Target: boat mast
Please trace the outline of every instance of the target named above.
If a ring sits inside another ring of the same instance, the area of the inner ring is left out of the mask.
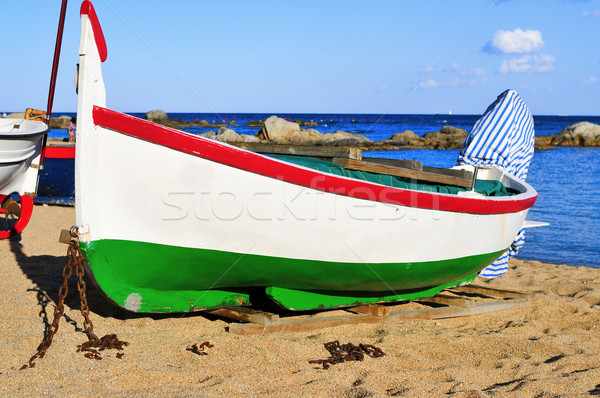
[[[62,40],[67,4],[67,0],[62,0],[61,10],[55,46],[53,62],[49,90],[46,116],[48,125],[50,124],[51,114],[54,96],[58,67],[59,63]],[[43,140],[40,159],[40,167],[43,166],[44,160],[45,149],[47,141],[47,134],[45,134]]]

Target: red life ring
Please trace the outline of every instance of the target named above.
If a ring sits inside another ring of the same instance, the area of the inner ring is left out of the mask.
[[[0,229],[0,239],[4,239],[20,234],[24,229],[30,221],[33,210],[34,197],[28,195],[20,195],[20,214],[18,219],[12,227],[11,229],[5,230]],[[0,195],[0,200],[3,204],[7,196],[7,195]],[[2,208],[1,214],[6,214],[6,209]],[[0,227],[3,227],[3,223],[0,219]]]

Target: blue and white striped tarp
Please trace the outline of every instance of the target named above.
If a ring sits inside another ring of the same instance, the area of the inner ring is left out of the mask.
[[[530,162],[534,152],[535,135],[533,118],[528,107],[515,90],[506,90],[489,106],[483,115],[475,124],[472,130],[465,139],[462,150],[458,158],[457,164],[482,165],[493,165],[523,180],[526,178]],[[508,272],[508,260],[517,253],[524,243],[524,229],[521,229],[510,248],[499,258],[483,270],[479,275],[485,278],[493,278]]]

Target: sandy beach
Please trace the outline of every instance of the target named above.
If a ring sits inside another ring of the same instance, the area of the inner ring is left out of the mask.
[[[89,360],[75,349],[86,340],[73,279],[59,330],[45,357],[37,360],[34,368],[19,370],[36,350],[44,335],[45,324],[51,322],[65,263],[67,246],[58,242],[60,230],[69,228],[75,221],[74,209],[70,207],[36,206],[31,222],[21,236],[0,242],[0,325],[0,397],[69,396],[325,396],[367,397],[372,396],[437,396],[476,397],[499,396],[544,397],[600,395],[600,269],[511,260],[509,274],[491,281],[477,280],[478,284],[534,294],[526,304],[503,311],[466,317],[435,320],[397,320],[384,323],[338,326],[309,332],[285,333],[257,336],[239,336],[226,332],[226,320],[202,314],[159,316],[138,315],[115,308],[88,282],[88,297],[94,329],[98,337],[113,332],[129,344],[118,359],[114,350],[104,351],[102,360]],[[386,356],[333,365],[326,370],[308,360],[327,358],[328,353],[322,344],[332,341],[373,344],[385,351]],[[214,344],[203,357],[187,351],[186,347],[206,341]]]

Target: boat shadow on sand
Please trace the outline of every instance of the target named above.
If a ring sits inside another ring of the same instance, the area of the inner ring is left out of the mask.
[[[24,246],[21,242],[21,235],[9,239],[10,250],[14,254],[16,261],[23,272],[36,286],[27,290],[31,292],[35,292],[40,310],[39,314],[44,325],[44,333],[47,333],[53,318],[54,307],[59,300],[59,293],[63,280],[63,270],[68,260],[67,256],[40,255],[28,256],[24,251]],[[141,318],[161,319],[200,316],[210,320],[221,319],[211,314],[199,312],[191,313],[168,313],[164,314],[131,312],[119,307],[106,298],[102,292],[97,288],[86,272],[83,279],[86,285],[86,296],[92,317],[97,316],[103,318],[111,317],[121,320]],[[74,269],[68,284],[68,292],[63,304],[68,308],[63,316],[67,323],[71,324],[77,332],[85,332],[80,326],[82,322],[74,320],[71,316],[80,317],[81,306],[79,293],[77,289],[77,277]]]
[[[21,242],[22,236],[18,235],[9,239],[10,251],[14,254],[16,261],[24,274],[32,281],[35,286],[27,290],[35,293],[40,310],[39,314],[44,326],[44,335],[46,335],[52,322],[55,305],[59,300],[59,293],[63,280],[63,271],[68,260],[67,256],[40,255],[28,256],[24,251],[24,246]],[[222,317],[207,312],[141,313],[132,312],[118,306],[105,296],[88,274],[87,269],[83,279],[86,285],[86,296],[93,321],[95,316],[103,318],[111,317],[120,320],[143,318],[149,318],[155,320],[170,318],[201,317],[209,321],[223,320]],[[75,328],[76,332],[85,333],[81,326],[81,322],[73,318],[81,318],[80,312],[81,308],[80,297],[77,288],[77,277],[74,269],[68,284],[68,292],[64,302],[65,306],[68,307],[63,315],[64,320]],[[281,317],[314,314],[322,311],[289,311],[278,306],[267,297],[263,289],[252,289],[253,303],[252,308],[277,314]],[[227,319],[228,323],[233,320]]]

